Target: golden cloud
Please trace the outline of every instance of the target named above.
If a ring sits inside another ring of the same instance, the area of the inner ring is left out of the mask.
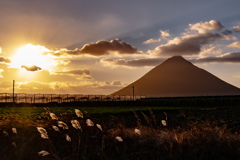
[[[228,45],[227,47],[234,48],[240,48],[240,41],[236,41],[238,42],[234,42]]]
[[[194,24],[189,24],[190,31],[191,30],[196,30],[201,34],[205,34],[209,32],[209,31],[218,30],[222,29],[223,27],[223,26],[220,22],[215,20],[212,20],[208,22],[201,22]]]

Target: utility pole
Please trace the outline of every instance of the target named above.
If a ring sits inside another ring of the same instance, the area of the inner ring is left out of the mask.
[[[14,90],[15,80],[13,80],[13,104],[14,102]]]
[[[132,86],[133,90],[133,101],[134,99],[134,86]]]

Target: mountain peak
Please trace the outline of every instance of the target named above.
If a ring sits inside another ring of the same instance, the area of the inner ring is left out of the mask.
[[[170,57],[172,58],[176,58],[183,59],[183,57],[179,55],[175,55],[175,56]]]
[[[193,65],[192,63],[188,61],[184,58],[181,56],[180,56],[176,55],[178,56],[174,56],[170,58],[169,58],[161,64],[158,66],[167,66],[165,65],[173,67],[176,66],[174,67],[179,67],[187,65]]]
[[[181,61],[179,60],[183,61],[181,60],[188,61],[181,56],[177,55],[178,56],[174,56],[168,59],[171,60],[176,60]]]

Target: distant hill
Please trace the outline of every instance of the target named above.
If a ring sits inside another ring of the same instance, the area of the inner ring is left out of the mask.
[[[133,91],[132,86],[134,86],[135,95],[144,95],[154,97],[162,97],[169,96],[173,97],[180,96],[197,96],[220,95],[240,95],[240,89],[222,80],[208,72],[203,69],[197,67],[190,62],[186,60],[180,56],[173,56],[154,68],[142,77],[136,81],[127,86],[111,95],[132,95]]]

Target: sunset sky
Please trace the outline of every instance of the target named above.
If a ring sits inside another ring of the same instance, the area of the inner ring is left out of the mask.
[[[110,94],[138,79],[153,68],[174,55],[180,55],[189,60],[197,66],[210,72],[225,81],[240,88],[240,0],[203,0],[199,1],[187,0],[163,0],[157,1],[135,0],[108,1],[104,0],[38,0],[0,0],[0,93],[12,93],[12,80],[16,81],[16,92],[21,93],[97,94]]]

